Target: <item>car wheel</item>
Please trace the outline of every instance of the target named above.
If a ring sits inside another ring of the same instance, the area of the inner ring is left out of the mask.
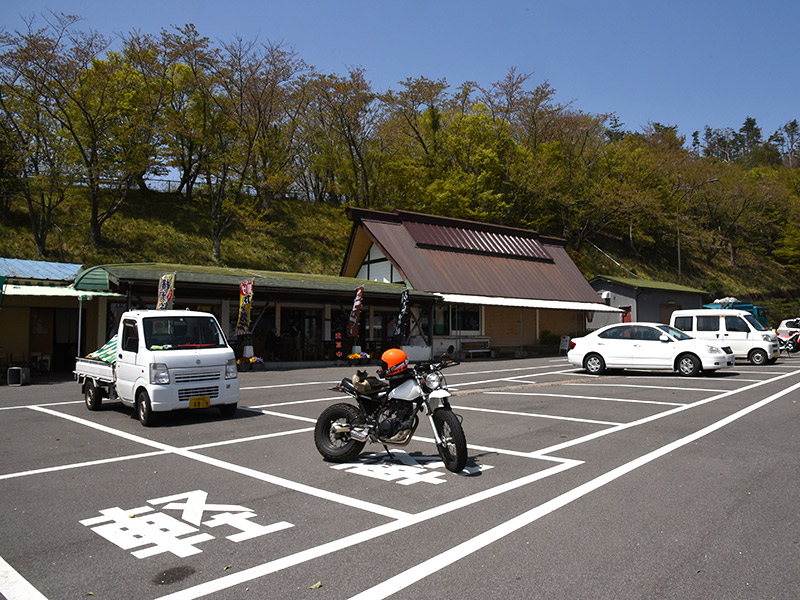
[[[603,359],[600,355],[596,354],[589,354],[584,361],[584,367],[586,371],[590,374],[595,375],[599,375],[603,373],[606,368],[605,363]]]
[[[698,358],[690,354],[686,354],[679,357],[677,366],[680,375],[688,377],[697,375],[700,370],[700,362]]]
[[[749,361],[754,365],[759,366],[765,364],[768,358],[766,352],[761,349],[754,349],[749,355]]]
[[[157,418],[152,408],[149,396],[143,388],[137,395],[136,408],[138,417],[141,424],[146,427],[151,427],[156,425]]]

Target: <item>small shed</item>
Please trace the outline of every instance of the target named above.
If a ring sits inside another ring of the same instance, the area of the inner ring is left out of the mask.
[[[623,315],[604,313],[596,313],[587,319],[587,329],[594,330],[612,323],[638,321],[668,323],[673,311],[680,309],[703,308],[703,297],[708,293],[702,290],[668,282],[603,275],[599,275],[588,282],[599,295],[604,304],[621,309]]]

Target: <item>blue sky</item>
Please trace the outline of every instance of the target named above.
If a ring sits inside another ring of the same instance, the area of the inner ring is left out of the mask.
[[[739,128],[748,116],[756,118],[766,137],[789,120],[800,119],[800,78],[798,74],[800,3],[796,0],[766,0],[760,3],[741,0],[567,0],[531,1],[343,0],[225,1],[145,0],[1,0],[0,25],[10,31],[24,27],[23,16],[40,15],[49,10],[83,16],[81,28],[109,35],[137,30],[156,34],[160,29],[192,22],[201,34],[215,40],[230,41],[235,37],[285,43],[321,72],[345,74],[350,67],[362,67],[376,90],[384,90],[409,77],[445,78],[453,88],[468,80],[487,85],[503,78],[511,66],[531,75],[531,87],[547,80],[557,91],[557,99],[589,113],[615,112],[627,130],[639,131],[650,121],[677,126],[686,136],[707,126]]]

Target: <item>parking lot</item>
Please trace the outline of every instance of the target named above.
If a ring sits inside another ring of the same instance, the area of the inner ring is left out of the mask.
[[[565,356],[522,360],[467,362],[446,371],[455,412],[462,415],[471,459],[462,474],[449,473],[440,463],[426,421],[408,446],[385,452],[382,446],[367,446],[357,462],[339,465],[322,461],[313,444],[313,425],[323,407],[348,398],[329,389],[353,367],[240,373],[241,401],[236,416],[223,420],[215,409],[168,414],[157,428],[142,428],[130,410],[114,403],[95,413],[87,410],[75,381],[53,381],[0,389],[0,593],[11,598],[409,598],[797,598],[800,594],[800,519],[797,515],[800,359],[789,356],[770,366],[741,365],[710,377],[687,378],[665,373],[621,372],[593,377],[568,365]]]

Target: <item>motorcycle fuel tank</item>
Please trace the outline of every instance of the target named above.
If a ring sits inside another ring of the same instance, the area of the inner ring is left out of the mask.
[[[413,401],[420,397],[423,393],[422,389],[417,383],[415,379],[409,379],[389,392],[389,399],[396,399],[400,400]]]

